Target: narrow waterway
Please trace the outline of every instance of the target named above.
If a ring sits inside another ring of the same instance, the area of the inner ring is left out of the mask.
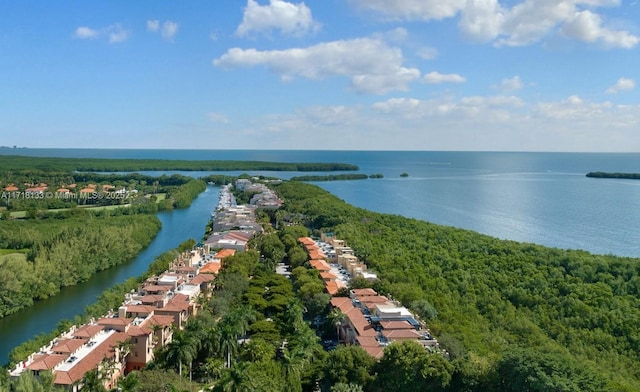
[[[54,329],[61,320],[72,319],[75,315],[82,314],[86,306],[96,301],[97,296],[107,289],[132,277],[138,276],[145,272],[154,258],[168,250],[175,248],[182,242],[191,238],[199,241],[202,237],[211,212],[217,204],[219,192],[219,187],[208,186],[206,190],[197,197],[188,209],[178,210],[156,214],[163,224],[161,229],[148,247],[133,260],[110,269],[96,274],[88,281],[75,286],[63,288],[57,296],[36,303],[32,306],[13,315],[0,319],[0,364],[8,363],[8,355],[13,348],[25,341],[41,333],[47,333]]]

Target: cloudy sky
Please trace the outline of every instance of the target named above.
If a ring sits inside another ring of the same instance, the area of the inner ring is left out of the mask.
[[[0,1],[0,145],[38,147],[237,149],[448,150],[572,151],[640,152],[640,5],[637,0],[308,0],[138,1]]]

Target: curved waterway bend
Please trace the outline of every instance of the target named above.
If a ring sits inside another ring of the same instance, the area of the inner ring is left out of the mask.
[[[197,241],[201,239],[210,216],[218,201],[219,187],[208,186],[206,190],[199,195],[188,209],[176,210],[157,214],[163,226],[149,246],[131,261],[98,273],[85,282],[74,286],[63,288],[59,294],[54,297],[37,302],[32,306],[17,313],[0,319],[0,364],[7,363],[10,351],[19,344],[41,333],[50,333],[62,319],[72,319],[75,315],[82,314],[86,306],[95,302],[98,295],[107,289],[132,277],[136,277],[145,272],[155,257],[178,246],[183,241],[192,238]]]

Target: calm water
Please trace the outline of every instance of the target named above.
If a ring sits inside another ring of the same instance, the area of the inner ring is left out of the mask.
[[[640,154],[526,153],[461,152],[296,151],[138,150],[41,149],[3,150],[0,154],[67,157],[241,160],[292,162],[335,162],[356,164],[364,174],[382,173],[385,178],[353,181],[319,182],[320,186],[353,205],[375,211],[396,214],[446,225],[465,228],[502,238],[562,248],[583,249],[595,253],[640,257],[640,181],[585,178],[588,171],[627,172],[640,172]],[[52,330],[60,320],[81,313],[86,305],[93,302],[100,292],[129,277],[141,274],[156,255],[175,247],[185,239],[201,237],[210,212],[217,200],[217,190],[209,188],[206,193],[200,195],[189,209],[159,214],[164,227],[150,247],[131,263],[100,273],[87,283],[66,289],[57,297],[41,302],[17,315],[0,320],[0,362],[4,362],[11,348],[38,333]],[[301,174],[289,172],[250,172],[285,178]],[[181,172],[198,177],[211,172]],[[242,172],[225,172],[236,176]],[[410,177],[399,177],[405,171]]]
[[[162,228],[149,246],[135,259],[130,262],[96,274],[88,281],[78,285],[62,289],[59,295],[43,301],[36,302],[33,306],[23,310],[16,314],[0,319],[0,365],[7,362],[9,353],[14,347],[40,333],[47,333],[54,329],[61,319],[72,319],[75,315],[83,313],[86,306],[96,301],[98,295],[107,289],[132,277],[136,277],[145,272],[153,259],[168,250],[176,248],[181,242],[191,238],[199,241],[202,237],[211,212],[218,200],[218,187],[208,187],[206,191],[200,194],[189,209],[158,213],[158,217],[162,223]]]

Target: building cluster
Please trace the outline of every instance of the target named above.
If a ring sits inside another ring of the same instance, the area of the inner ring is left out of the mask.
[[[359,345],[375,358],[380,358],[383,354],[384,347],[394,341],[403,340],[415,340],[428,349],[434,351],[439,350],[438,342],[416,317],[405,307],[399,303],[381,295],[371,288],[350,290],[348,298],[336,296],[342,287],[347,287],[350,277],[359,277],[372,281],[377,279],[376,274],[369,272],[365,263],[359,261],[352,248],[346,246],[345,241],[336,238],[329,234],[323,234],[318,241],[308,237],[303,237],[298,240],[306,249],[311,267],[318,270],[325,284],[326,291],[333,296],[331,306],[340,310],[344,317],[338,328],[338,340],[346,344]]]
[[[2,189],[6,192],[18,192],[23,191],[25,195],[34,196],[43,196],[45,192],[58,195],[71,194],[75,194],[78,185],[74,183],[57,187],[59,188],[51,187],[45,183],[24,183],[22,187],[19,187],[13,183],[9,183]],[[137,190],[127,190],[123,187],[118,188],[114,185],[108,184],[96,185],[98,184],[89,183],[79,189],[77,193],[80,197],[94,194],[100,192],[111,192],[115,195],[127,196],[131,193],[137,193]]]
[[[174,331],[183,328],[189,318],[196,315],[199,309],[198,296],[210,293],[216,276],[223,264],[224,259],[246,249],[247,241],[261,228],[255,221],[255,206],[235,206],[228,186],[221,190],[219,205],[214,214],[214,226],[222,231],[212,234],[204,245],[180,254],[162,274],[148,278],[133,292],[127,294],[119,308],[82,326],[73,326],[21,362],[10,372],[12,378],[18,377],[27,370],[37,377],[43,371],[51,371],[54,377],[54,384],[74,392],[82,389],[84,376],[88,371],[96,370],[105,388],[109,390],[115,387],[118,379],[131,371],[140,369],[153,360],[157,350],[171,342]]]
[[[340,324],[338,330],[338,339],[347,344],[359,345],[372,356],[376,358],[382,358],[384,347],[395,341],[413,340],[421,344],[427,349],[434,351],[438,349],[438,341],[431,336],[429,329],[424,329],[422,325],[409,310],[399,303],[381,295],[371,288],[350,290],[349,297],[332,297],[331,302],[332,307],[340,309],[345,318]]]
[[[205,248],[210,249],[233,249],[239,252],[246,251],[249,240],[257,233],[262,232],[262,226],[256,222],[256,210],[260,208],[267,209],[281,206],[282,202],[273,191],[261,183],[253,183],[247,179],[238,179],[234,185],[237,190],[254,193],[248,205],[237,205],[233,196],[230,185],[226,185],[221,189],[218,206],[212,214],[212,230],[205,242]]]
[[[249,205],[266,209],[277,209],[283,204],[282,202],[273,190],[269,189],[265,184],[258,182],[253,182],[248,179],[237,179],[234,185],[237,190],[245,192],[251,193],[252,197],[249,201]],[[273,182],[280,182],[278,180]]]
[[[304,247],[307,253],[310,265],[319,272],[324,282],[325,290],[331,295],[336,295],[341,288],[346,288],[348,284],[348,280],[354,277],[364,278],[372,281],[378,279],[375,273],[368,272],[366,264],[359,261],[352,248],[348,247],[343,240],[336,239],[329,235],[323,235],[319,242],[309,237],[304,237],[297,239]]]
[[[197,299],[199,295],[209,293],[223,259],[235,253],[227,250],[206,254],[203,246],[178,256],[164,273],[146,279],[135,292],[128,293],[118,309],[79,327],[73,326],[15,367],[11,372],[11,377],[18,377],[25,371],[30,371],[36,376],[47,370],[53,372],[55,384],[73,392],[81,390],[84,375],[91,370],[97,370],[106,389],[114,388],[119,378],[131,371],[140,369],[153,360],[157,350],[171,342],[174,331],[182,328],[188,319],[197,314],[199,305]]]

